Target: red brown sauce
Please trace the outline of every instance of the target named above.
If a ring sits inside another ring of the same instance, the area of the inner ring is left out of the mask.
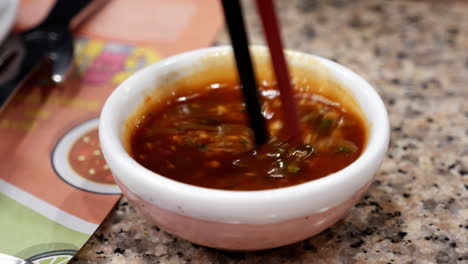
[[[180,182],[209,188],[231,190],[260,190],[284,187],[303,183],[326,176],[347,166],[358,158],[362,152],[366,141],[366,131],[364,122],[356,115],[347,110],[338,102],[332,101],[321,95],[306,93],[297,93],[300,121],[304,136],[304,145],[292,145],[288,142],[283,124],[283,115],[277,86],[260,86],[263,103],[263,114],[266,119],[270,140],[267,144],[255,146],[252,132],[248,125],[248,119],[239,86],[228,84],[213,84],[207,91],[188,97],[171,98],[166,104],[146,108],[130,135],[129,146],[131,155],[143,166],[161,175]]]

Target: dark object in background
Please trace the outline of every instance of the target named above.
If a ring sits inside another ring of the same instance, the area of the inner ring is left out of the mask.
[[[93,1],[101,5],[93,5],[93,8],[85,8],[94,0],[77,0],[71,1],[61,0],[57,0],[45,20],[37,26],[27,31],[17,35],[11,35],[0,47],[0,111],[6,106],[8,102],[19,89],[27,78],[28,79],[32,74],[47,61],[50,63],[51,80],[56,84],[62,83],[72,64],[74,51],[73,44],[73,37],[70,32],[70,28],[75,28],[85,18],[95,10],[95,7],[101,7],[104,1]]]

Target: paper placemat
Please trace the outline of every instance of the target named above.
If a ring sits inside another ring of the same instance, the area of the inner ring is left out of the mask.
[[[99,113],[106,98],[116,86],[135,71],[164,57],[184,51],[210,45],[222,24],[222,14],[217,0],[112,0],[101,12],[86,23],[77,33],[75,44],[75,66],[64,86],[47,90],[31,83],[23,87],[4,112],[0,114],[0,252],[30,260],[34,263],[66,263],[89,238],[110,211],[120,196],[120,192],[113,179],[100,151],[97,130]],[[49,0],[23,0],[15,30],[22,30],[30,27],[42,19],[53,1]]]

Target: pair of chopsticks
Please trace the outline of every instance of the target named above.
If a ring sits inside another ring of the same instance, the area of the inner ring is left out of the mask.
[[[261,112],[261,108],[257,86],[251,58],[248,46],[248,41],[243,18],[240,0],[222,0],[225,17],[228,28],[237,66],[251,127],[254,132],[255,139],[257,144],[262,144],[267,142],[268,138],[265,126],[265,121]],[[256,0],[257,6],[257,10],[261,18],[264,32],[266,37],[278,87],[280,92],[280,97],[285,118],[284,117],[285,128],[290,141],[299,144],[302,142],[302,134],[300,129],[296,102],[291,84],[288,70],[284,54],[277,18],[272,0]]]

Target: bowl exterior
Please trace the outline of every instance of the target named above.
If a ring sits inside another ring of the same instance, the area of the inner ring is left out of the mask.
[[[173,212],[155,205],[141,198],[127,188],[122,183],[116,180],[123,193],[132,204],[154,224],[167,232],[199,245],[218,249],[234,251],[249,251],[269,249],[283,246],[300,241],[313,236],[321,232],[345,217],[366,192],[370,185],[370,183],[365,186],[354,195],[337,206],[318,213],[277,223],[260,225],[227,223],[210,221],[199,219]]]

